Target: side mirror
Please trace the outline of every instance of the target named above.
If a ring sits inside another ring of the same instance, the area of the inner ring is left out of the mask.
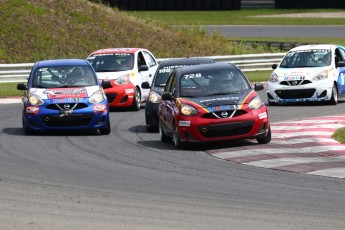
[[[142,82],[141,87],[144,89],[150,89],[151,87],[149,82],[145,81],[146,82]]]
[[[255,91],[259,91],[264,89],[264,87],[262,83],[255,83],[254,85],[254,89]]]
[[[28,89],[25,83],[18,83],[17,86],[17,90],[27,90]]]
[[[149,69],[147,65],[140,65],[138,69],[139,72],[144,71],[148,71]]]
[[[111,82],[108,80],[103,80],[101,84],[101,86],[105,89],[113,87],[111,86]]]
[[[336,63],[336,67],[345,67],[345,62],[343,61],[339,61]]]
[[[277,64],[273,64],[272,67],[273,70],[277,68],[279,66]]]
[[[162,100],[173,100],[174,98],[171,93],[167,92],[164,92],[161,97]]]

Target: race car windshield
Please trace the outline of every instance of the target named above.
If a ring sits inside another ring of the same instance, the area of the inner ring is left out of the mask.
[[[239,70],[235,69],[231,69],[227,70],[218,70],[199,72],[185,74],[180,77],[180,97],[205,97],[215,95],[224,95],[240,93],[246,90],[250,90],[251,86],[245,77]]]
[[[71,87],[92,86],[97,85],[97,79],[94,72],[90,66],[72,66],[56,66],[42,67],[35,70],[34,75],[32,79],[32,86],[39,88],[62,88]]]
[[[318,67],[322,67],[331,65],[332,55],[331,50],[315,49],[317,50],[308,50],[292,51],[287,54],[283,59],[280,65],[280,68],[297,68]]]
[[[92,56],[87,59],[92,65],[94,68],[96,72],[115,72],[132,70],[134,67],[134,54],[126,53],[110,53],[112,54],[108,54],[96,55]]]

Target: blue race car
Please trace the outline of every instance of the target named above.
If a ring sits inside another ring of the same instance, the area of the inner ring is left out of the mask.
[[[33,134],[41,131],[56,130],[99,130],[100,134],[105,135],[109,134],[111,130],[109,115],[109,109],[106,97],[93,68],[86,60],[78,59],[59,59],[57,60],[46,60],[36,62],[32,69],[27,83],[19,83],[16,88],[23,91],[22,102],[23,106],[22,121],[23,127],[26,134]]]

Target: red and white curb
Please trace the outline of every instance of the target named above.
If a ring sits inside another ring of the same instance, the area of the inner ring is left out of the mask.
[[[332,177],[345,178],[345,145],[334,140],[331,136],[337,128],[345,127],[345,115],[335,115],[302,120],[298,120],[286,122],[271,123],[272,135],[272,141],[268,144],[264,145],[256,144],[231,148],[215,150],[208,150],[206,153],[225,160],[243,164],[272,169]]]
[[[21,103],[21,98],[0,98],[0,104],[8,104]]]

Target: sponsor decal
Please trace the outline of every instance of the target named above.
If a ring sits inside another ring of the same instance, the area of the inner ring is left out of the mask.
[[[202,100],[200,100],[200,103],[204,103],[218,101],[238,101],[239,99],[239,97],[235,97],[228,96],[224,97],[220,97],[208,99]]]
[[[58,98],[60,99],[53,99],[52,102],[55,103],[71,103],[78,102],[81,100],[78,98],[60,98],[62,99]]]
[[[267,113],[265,112],[260,114],[259,113],[259,118],[262,119],[263,119],[267,117]]]
[[[94,104],[93,109],[95,113],[100,113],[107,112],[107,109],[106,105],[100,104],[96,105],[95,106]]]
[[[47,94],[49,99],[62,98],[83,98],[87,97],[87,94],[85,88],[69,88],[65,89],[59,88],[52,88],[50,89],[45,91],[44,94]]]
[[[173,69],[185,66],[188,66],[186,65],[174,65],[172,66],[165,66],[157,71],[160,73],[170,73]]]
[[[38,115],[40,108],[41,107],[35,106],[30,106],[26,107],[26,110],[25,110],[27,114],[31,114]]]
[[[207,107],[207,108],[209,112],[216,112],[221,111],[232,110],[236,109],[236,106],[234,105],[219,105],[221,106],[217,106]]]
[[[304,80],[304,77],[300,76],[288,76],[284,77],[284,80],[287,81],[291,81]]]
[[[125,93],[127,94],[130,93],[134,93],[134,89],[125,89]]]
[[[190,127],[191,122],[189,121],[179,121],[179,126],[184,127]]]

